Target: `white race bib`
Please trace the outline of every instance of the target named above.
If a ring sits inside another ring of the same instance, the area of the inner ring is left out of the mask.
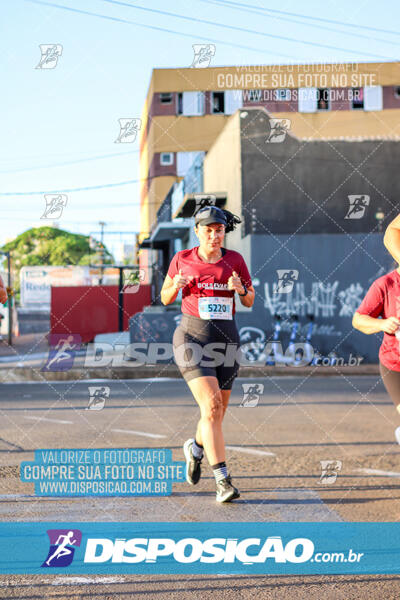
[[[202,297],[198,299],[198,308],[199,314],[202,319],[220,319],[231,320],[233,317],[233,297],[222,297],[210,296],[208,297]]]

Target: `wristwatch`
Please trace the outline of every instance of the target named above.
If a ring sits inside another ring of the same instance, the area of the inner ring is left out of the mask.
[[[247,295],[248,291],[245,285],[243,284],[242,284],[244,288],[244,290],[245,290],[243,294],[238,293],[238,295],[243,297]]]

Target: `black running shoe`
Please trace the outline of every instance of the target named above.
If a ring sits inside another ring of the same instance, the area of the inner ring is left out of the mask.
[[[183,449],[186,460],[186,480],[189,484],[193,485],[197,484],[200,478],[201,474],[201,464],[202,458],[199,459],[193,456],[192,449],[194,439],[192,438],[186,441],[183,446]]]
[[[216,501],[220,503],[229,502],[241,496],[238,489],[232,485],[231,481],[231,477],[229,474],[228,477],[221,480],[216,484]]]

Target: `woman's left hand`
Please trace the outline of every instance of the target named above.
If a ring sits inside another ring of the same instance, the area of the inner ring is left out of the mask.
[[[244,293],[244,288],[242,284],[241,280],[237,273],[234,270],[228,281],[228,288],[229,290],[233,290],[240,294]]]

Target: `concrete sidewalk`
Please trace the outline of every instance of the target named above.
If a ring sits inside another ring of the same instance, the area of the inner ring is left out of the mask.
[[[46,381],[88,380],[121,379],[144,379],[181,378],[180,373],[175,365],[165,365],[130,367],[93,367],[87,368],[76,366],[65,372],[44,372],[40,370],[44,362],[42,358],[41,364],[36,366],[20,364],[20,366],[7,364],[0,365],[0,383],[31,381],[41,382]],[[239,377],[251,379],[257,377],[262,377],[266,379],[273,377],[302,377],[306,378],[318,376],[328,377],[335,376],[347,377],[351,376],[372,375],[379,376],[379,367],[375,364],[355,367],[327,367],[311,366],[295,368],[291,367],[241,367],[239,371]]]
[[[7,342],[7,336],[3,335],[0,341],[0,359],[3,357],[14,357],[15,360],[22,358],[25,356],[33,355],[39,353],[43,354],[48,352],[48,342],[46,333],[31,333],[18,336],[13,336],[11,347]]]

